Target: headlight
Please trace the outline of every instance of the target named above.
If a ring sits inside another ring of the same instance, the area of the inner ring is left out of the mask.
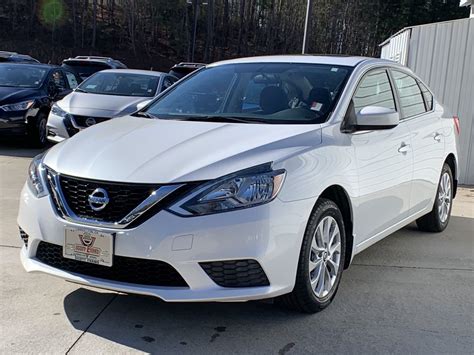
[[[42,160],[45,153],[43,153],[33,158],[32,162],[30,164],[28,171],[28,180],[27,178],[28,185],[33,193],[38,197],[42,197],[48,194],[44,182],[44,168],[42,164]]]
[[[286,174],[285,170],[271,170],[270,163],[226,176],[215,181],[208,183],[192,192],[185,198],[174,204],[169,210],[183,216],[204,215],[252,207],[270,202],[276,197],[280,190]]]
[[[52,105],[51,112],[51,113],[57,116],[64,118],[68,113],[60,108],[56,103]]]
[[[30,100],[21,102],[18,103],[1,106],[0,107],[2,109],[5,111],[24,111],[28,109],[34,104],[34,100]]]

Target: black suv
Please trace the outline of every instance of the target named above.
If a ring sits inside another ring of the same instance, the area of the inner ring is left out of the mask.
[[[196,70],[201,68],[205,66],[207,64],[200,63],[196,63],[182,62],[180,63],[175,65],[170,69],[169,74],[170,74],[180,79]]]
[[[64,59],[62,62],[62,67],[74,72],[83,80],[96,72],[107,69],[127,69],[127,66],[121,62],[112,58],[107,57],[91,56],[77,56],[73,58]]]
[[[21,136],[27,136],[31,142],[37,146],[43,146],[47,143],[46,134],[46,125],[49,112],[53,102],[61,99],[68,94],[82,81],[76,74],[61,67],[43,64],[30,64],[0,63],[0,136],[10,135]]]

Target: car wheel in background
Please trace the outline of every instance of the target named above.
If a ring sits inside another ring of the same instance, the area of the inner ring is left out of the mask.
[[[311,215],[304,237],[300,254],[295,286],[291,293],[280,297],[277,301],[290,308],[307,313],[314,313],[322,310],[330,304],[336,293],[340,282],[344,266],[345,248],[345,232],[343,218],[338,206],[331,200],[321,198],[317,203]]]
[[[452,208],[453,196],[453,178],[451,170],[448,164],[445,163],[442,170],[439,182],[437,193],[432,211],[426,215],[416,220],[418,228],[423,231],[432,232],[441,232],[448,226]]]
[[[37,117],[34,123],[29,128],[28,137],[30,144],[36,147],[44,147],[47,143],[47,116],[44,112],[40,112]]]

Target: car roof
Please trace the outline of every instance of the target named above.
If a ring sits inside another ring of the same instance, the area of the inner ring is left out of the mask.
[[[57,65],[52,64],[36,63],[29,63],[9,62],[2,62],[4,63],[0,63],[0,65],[6,65],[23,67],[28,66],[39,68],[41,68],[48,69],[48,70],[56,68],[61,68]]]
[[[354,67],[363,62],[382,61],[391,63],[391,61],[382,60],[373,58],[358,56],[327,55],[308,55],[283,55],[261,56],[241,58],[222,61],[214,63],[209,65],[210,67],[228,64],[253,63],[298,63],[340,65]]]
[[[105,69],[107,70],[103,70],[100,72],[105,72],[125,74],[138,74],[154,76],[168,75],[167,73],[155,71],[148,70],[132,69]]]
[[[61,63],[66,64],[69,62],[91,62],[109,64],[122,66],[126,65],[120,61],[119,60],[108,57],[92,56],[75,56],[77,57],[72,57],[64,59]]]
[[[16,52],[4,51],[0,51],[0,57],[3,58],[13,58],[22,59],[38,63],[41,63],[36,59],[34,58],[29,55],[25,54],[20,54]]]

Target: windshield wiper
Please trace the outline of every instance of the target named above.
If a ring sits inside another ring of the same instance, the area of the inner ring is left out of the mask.
[[[85,93],[91,93],[89,92],[84,90],[78,87],[75,89],[75,91]]]
[[[206,116],[189,116],[172,118],[177,120],[186,121],[192,121],[215,122],[222,122],[243,123],[268,123],[267,121],[262,119],[256,118],[251,118],[232,116],[219,116],[210,115]]]

